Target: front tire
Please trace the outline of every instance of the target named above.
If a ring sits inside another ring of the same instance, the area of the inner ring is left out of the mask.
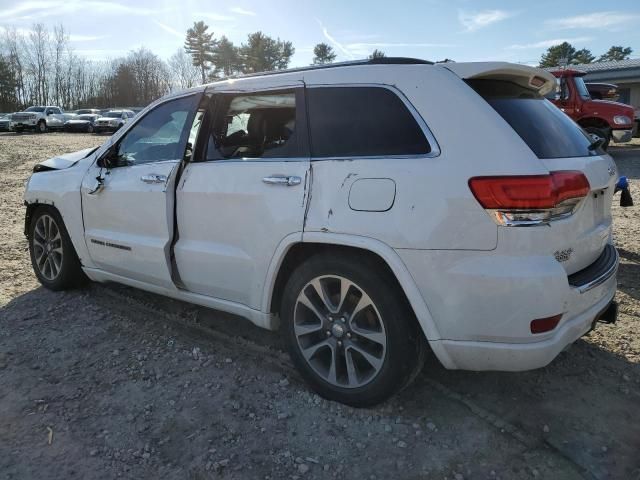
[[[80,285],[86,281],[86,277],[81,269],[81,265],[61,217],[53,207],[43,206],[37,208],[32,217],[29,228],[29,249],[32,266],[37,278],[44,287],[55,291],[68,289]]]
[[[44,120],[40,120],[37,125],[36,127],[36,131],[39,133],[46,133],[47,131],[47,126],[45,121]]]
[[[291,276],[285,288],[280,313],[283,332],[293,362],[313,389],[323,397],[357,407],[368,407],[382,402],[408,385],[419,372],[424,362],[425,350],[424,339],[417,322],[402,292],[390,273],[369,259],[337,254],[329,255],[321,254],[312,257],[300,265]]]

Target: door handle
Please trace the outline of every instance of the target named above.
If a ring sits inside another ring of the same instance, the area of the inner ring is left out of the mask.
[[[167,179],[167,175],[153,174],[147,174],[149,175],[144,175],[140,177],[140,180],[145,183],[150,184],[162,184],[166,183]]]
[[[264,177],[262,181],[267,184],[279,185],[288,186],[293,186],[301,184],[301,178],[297,176],[279,175],[272,175],[270,176]]]

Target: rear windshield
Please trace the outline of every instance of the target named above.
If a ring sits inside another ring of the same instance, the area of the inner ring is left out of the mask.
[[[588,156],[597,153],[588,150],[592,140],[569,117],[547,100],[532,90],[523,87],[512,82],[503,80],[471,79],[466,82],[492,106],[513,129],[539,158],[544,159]]]

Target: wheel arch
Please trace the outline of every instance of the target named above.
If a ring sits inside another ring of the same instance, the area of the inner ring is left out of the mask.
[[[278,313],[280,303],[286,282],[294,268],[309,257],[318,253],[330,251],[344,251],[359,255],[367,256],[382,267],[386,269],[399,286],[415,315],[427,340],[438,340],[440,336],[436,325],[422,296],[408,270],[396,252],[389,246],[382,242],[368,237],[320,232],[305,232],[301,239],[299,235],[286,237],[278,248],[272,260],[267,274],[262,305],[266,312],[272,314]]]
[[[579,125],[584,128],[589,127],[593,127],[605,129],[609,130],[612,128],[607,121],[601,117],[590,116],[588,117],[584,117],[578,120]]]
[[[48,206],[56,209],[61,218],[68,233],[76,253],[82,265],[89,268],[94,266],[89,256],[84,237],[84,228],[79,186],[84,172],[80,169],[65,169],[36,173],[30,177],[24,196],[24,203],[26,208],[25,219],[25,234],[29,226],[30,219],[37,208],[41,206]]]

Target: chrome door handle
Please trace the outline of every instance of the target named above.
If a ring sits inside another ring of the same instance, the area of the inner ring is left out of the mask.
[[[263,180],[264,183],[276,185],[291,186],[299,185],[301,182],[301,178],[297,176],[279,175],[271,175],[273,176],[264,177]]]
[[[147,174],[149,175],[144,175],[140,177],[140,180],[145,183],[150,184],[162,184],[166,183],[167,179],[167,175],[151,174]]]

